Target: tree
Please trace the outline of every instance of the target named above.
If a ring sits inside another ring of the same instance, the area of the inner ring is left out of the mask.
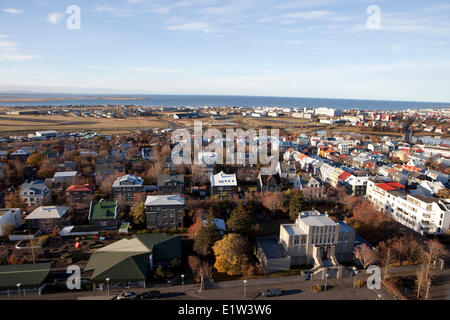
[[[165,277],[165,273],[164,269],[162,265],[158,265],[154,273],[155,278],[161,279]]]
[[[133,222],[134,224],[139,225],[144,224],[146,221],[145,207],[145,203],[143,202],[139,202],[139,203],[132,207],[130,214],[133,220]]]
[[[114,193],[113,190],[112,186],[115,180],[120,177],[124,175],[124,173],[118,172],[117,172],[110,175],[104,179],[103,180],[100,184],[100,185],[99,189],[102,194],[103,197],[111,199],[112,198]]]
[[[201,255],[206,256],[211,253],[211,249],[215,242],[217,242],[221,237],[220,232],[215,224],[212,216],[208,215],[207,220],[206,226],[202,226],[199,231],[195,239],[193,246],[194,251]]]
[[[54,173],[55,174],[57,167],[55,164],[51,163],[47,160],[43,161],[37,173],[38,177],[42,179],[53,177]]]
[[[249,259],[247,254],[249,249],[247,240],[242,236],[236,233],[232,233],[227,235],[221,240],[217,241],[213,248],[214,253],[216,258],[215,267],[219,272],[225,272],[229,275],[238,275],[243,273],[243,266],[247,265]]]
[[[296,190],[291,193],[290,197],[289,206],[289,215],[291,220],[295,220],[298,216],[302,208],[303,198],[302,192],[300,190]]]
[[[36,152],[33,152],[27,159],[26,164],[36,168],[39,168],[41,165],[44,159],[44,156]]]
[[[203,280],[206,279],[208,280],[212,278],[212,267],[208,261],[203,261],[198,258],[199,257],[193,256],[189,256],[188,259],[188,263],[195,277],[200,278],[201,282],[201,289],[203,289]]]
[[[431,263],[444,258],[448,255],[448,253],[444,245],[439,242],[440,241],[434,240],[430,240],[425,244],[425,248],[422,252],[421,257],[422,264],[421,269],[417,276],[417,296],[419,299],[429,282],[431,282],[431,271],[430,269]]]
[[[376,255],[375,251],[370,248],[369,246],[364,243],[361,246],[357,247],[355,247],[354,252],[355,257],[360,261],[363,266],[364,270],[365,269],[370,265],[375,262],[376,262]]]
[[[273,211],[280,210],[283,208],[284,197],[283,193],[279,192],[269,192],[265,194],[262,202],[263,206],[273,212]]]
[[[447,188],[443,188],[439,190],[436,194],[436,196],[440,198],[441,199],[450,199],[450,189]]]
[[[9,258],[8,259],[8,263],[14,265],[14,264],[18,264],[19,263],[19,259],[18,258],[15,254],[11,254]]]
[[[251,218],[248,212],[241,202],[239,203],[237,207],[232,211],[230,217],[227,222],[227,226],[230,231],[237,233],[248,233],[250,229],[250,223]]]

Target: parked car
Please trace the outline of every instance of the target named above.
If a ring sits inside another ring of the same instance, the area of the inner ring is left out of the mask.
[[[149,291],[142,294],[138,295],[138,299],[142,300],[153,299],[159,299],[161,295],[160,291],[156,290],[151,290],[153,291]]]
[[[272,288],[268,290],[266,290],[261,292],[261,295],[266,297],[281,296],[281,292],[282,293],[280,289],[276,289]]]
[[[116,300],[136,300],[137,298],[137,294],[133,292],[127,292],[125,293],[121,293],[120,295],[116,296]]]
[[[171,285],[175,285],[181,282],[181,277],[179,276],[175,276],[177,277],[172,278],[168,280],[167,279],[167,284]]]

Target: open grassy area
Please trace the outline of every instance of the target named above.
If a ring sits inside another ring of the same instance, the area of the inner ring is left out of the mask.
[[[140,129],[151,128],[163,128],[168,126],[166,122],[154,116],[148,117],[140,117],[123,119],[95,118],[77,118],[69,116],[53,115],[44,115],[40,116],[34,115],[0,115],[0,133],[5,134],[22,134],[35,131],[44,130],[72,131],[81,130],[91,130],[113,132]]]

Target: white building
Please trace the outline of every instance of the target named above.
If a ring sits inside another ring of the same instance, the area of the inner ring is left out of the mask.
[[[282,224],[280,227],[280,233],[279,240],[289,256],[291,257],[291,264],[295,265],[310,264],[316,266],[330,267],[339,265],[338,261],[342,262],[351,261],[354,244],[355,231],[350,227],[344,223],[338,223],[329,218],[327,214],[323,214],[315,210],[316,211],[305,211],[300,213],[294,224]]]
[[[21,212],[20,208],[4,208],[0,209],[0,236],[4,236],[8,225],[13,225],[14,229],[19,227],[22,223],[21,218]]]
[[[339,143],[338,146],[338,150],[340,154],[346,155],[348,154],[350,149],[348,144],[346,143]]]
[[[393,182],[388,182],[380,183],[369,179],[367,189],[367,197],[377,210],[391,214],[394,219],[409,228],[419,233],[424,234],[428,233],[433,234],[441,234],[449,229],[450,223],[450,203],[439,199],[428,197],[418,194],[409,194],[404,191],[400,184]]]
[[[321,107],[319,108],[315,108],[314,110],[314,114],[317,115],[324,115],[330,117],[334,117],[343,113],[339,110],[338,110],[331,108]]]

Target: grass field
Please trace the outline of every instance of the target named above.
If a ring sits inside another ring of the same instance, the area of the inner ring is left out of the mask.
[[[45,115],[41,116],[35,115],[0,115],[0,134],[22,134],[42,130],[58,130],[63,131],[90,130],[101,131],[102,133],[111,132],[126,132],[133,129],[156,128],[163,128],[167,127],[167,122],[156,117],[140,117],[123,119],[93,118],[79,118],[56,115]]]

